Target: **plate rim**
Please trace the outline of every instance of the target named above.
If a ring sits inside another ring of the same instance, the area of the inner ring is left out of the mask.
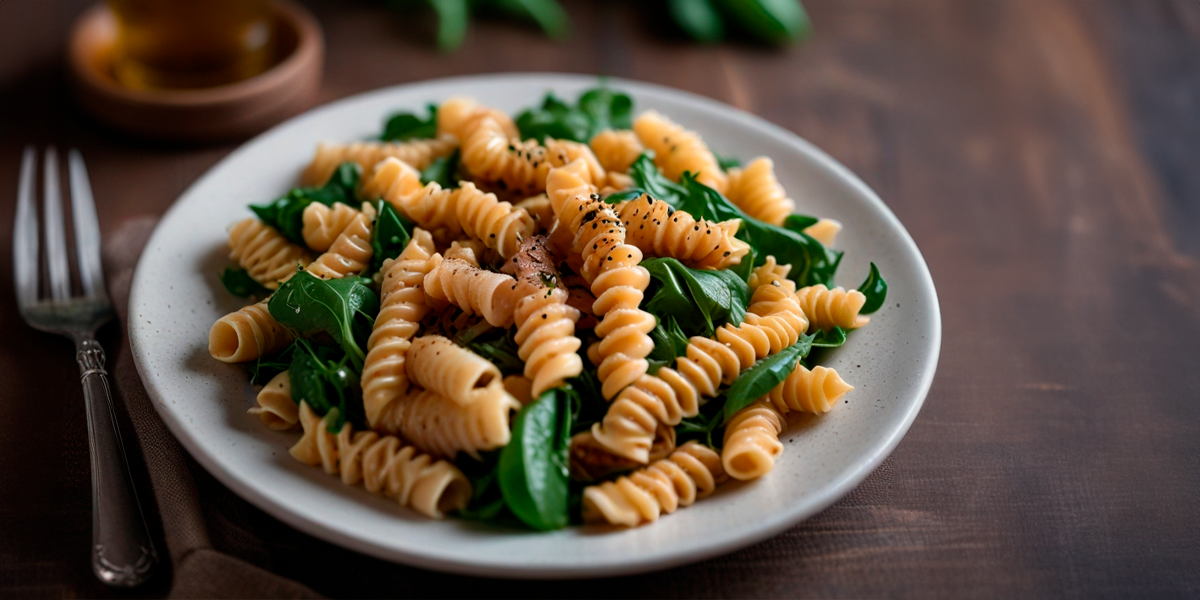
[[[138,375],[158,415],[191,457],[220,482],[262,511],[305,533],[349,549],[389,561],[443,572],[512,579],[567,579],[638,574],[688,564],[732,552],[772,537],[824,510],[853,490],[888,457],[907,433],[926,400],[939,364],[942,336],[940,303],[927,261],[905,227],[877,194],[848,168],[803,137],[750,112],[703,95],[655,83],[619,77],[603,77],[615,87],[638,88],[704,109],[728,114],[736,122],[798,149],[868,200],[918,260],[920,286],[931,301],[928,361],[916,384],[915,401],[874,452],[855,459],[854,465],[821,489],[810,502],[768,515],[754,527],[746,527],[709,543],[638,558],[600,564],[581,564],[572,566],[499,564],[380,546],[352,536],[321,521],[301,515],[221,467],[217,459],[207,453],[169,409],[144,363],[147,349],[143,347],[137,320],[127,318],[127,333]],[[181,206],[181,202],[228,164],[241,159],[251,146],[278,130],[311,119],[349,104],[415,87],[503,81],[518,85],[535,78],[543,88],[594,82],[599,76],[556,72],[506,72],[427,79],[368,90],[328,102],[285,121],[242,143],[192,182],[164,212],[145,246],[150,248],[164,232],[163,226]],[[143,267],[149,253],[143,252],[132,278],[129,299],[130,310],[149,289]]]

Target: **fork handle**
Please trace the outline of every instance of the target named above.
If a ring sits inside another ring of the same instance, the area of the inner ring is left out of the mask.
[[[158,559],[135,489],[117,424],[105,367],[105,355],[101,345],[89,336],[77,339],[77,356],[87,410],[92,480],[93,532],[92,569],[102,582],[114,587],[133,587],[145,582],[153,575]]]

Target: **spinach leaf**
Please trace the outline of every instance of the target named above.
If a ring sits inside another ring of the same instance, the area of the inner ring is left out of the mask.
[[[630,128],[632,124],[632,100],[629,96],[606,87],[599,87],[584,92],[576,105],[571,105],[549,92],[545,97],[540,107],[521,112],[515,121],[523,139],[543,140],[547,137],[577,141],[585,143],[602,130],[613,128]]]
[[[718,0],[725,14],[729,15],[739,26],[760,40],[778,45],[803,39],[811,32],[812,26],[807,14],[798,0]]]
[[[730,271],[737,274],[742,280],[748,283],[749,279],[752,274],[758,255],[756,248],[751,247],[746,255],[742,257],[741,261],[736,265],[729,267]]]
[[[553,39],[560,39],[568,33],[570,22],[568,15],[561,5],[555,0],[490,0],[490,2],[476,2],[476,4],[490,4],[503,11],[516,16],[529,18],[535,22],[543,31],[546,35]]]
[[[714,436],[723,426],[722,412],[717,411],[713,414],[699,414],[693,417],[685,418],[675,427],[677,444],[681,445],[687,441],[692,440],[700,441],[713,448],[719,447],[714,442]],[[716,439],[720,440],[723,436],[718,435]]]
[[[727,390],[722,421],[726,423],[739,411],[769,392],[774,387],[785,380],[801,359],[809,354],[814,337],[802,334],[797,342],[775,354],[757,362],[739,376]]]
[[[786,217],[783,226],[786,229],[799,233],[804,233],[805,229],[817,223],[818,219],[814,217],[803,215],[793,214]]]
[[[585,367],[580,375],[568,380],[568,386],[564,388],[570,401],[571,407],[572,435],[579,432],[589,430],[593,424],[601,421],[607,412],[608,402],[603,398],[601,385],[596,374],[596,368],[584,357]]]
[[[817,347],[832,348],[841,346],[845,343],[847,336],[847,332],[840,327],[835,326],[829,330],[818,330],[812,343],[812,347]]]
[[[886,282],[881,276],[876,265],[872,262],[870,265],[870,271],[868,276],[858,290],[866,296],[866,301],[860,311],[861,314],[870,314],[876,312],[882,305],[886,298],[888,287]]]
[[[322,331],[330,334],[345,352],[354,368],[359,371],[365,358],[364,348],[379,307],[379,298],[369,287],[370,279],[353,276],[338,279],[324,280],[302,270],[280,286],[268,304],[269,313],[280,323],[305,335]]]
[[[682,186],[663,175],[653,161],[652,152],[647,152],[639,156],[630,167],[628,173],[633,181],[633,186],[625,193],[632,193],[634,198],[645,192],[654,198],[664,200],[677,209],[689,192]],[[701,218],[697,215],[693,214],[693,218]]]
[[[264,385],[281,372],[288,370],[292,360],[293,354],[299,342],[294,342],[283,350],[271,356],[258,358],[252,363],[246,363],[246,367],[251,376],[250,383],[254,385]]]
[[[716,328],[725,323],[740,324],[744,319],[750,296],[747,284],[737,273],[727,270],[696,270],[688,268],[674,258],[653,258],[642,261],[641,265],[647,269],[658,286],[645,305],[645,310],[660,317],[671,315],[684,332],[694,335],[701,334],[707,336],[713,335]]]
[[[459,187],[459,181],[465,178],[461,172],[460,152],[456,149],[451,155],[437,158],[419,174],[422,183],[427,184],[431,182],[437,182],[444,190]]]
[[[220,275],[220,279],[227,291],[235,296],[246,298],[252,297],[259,298],[265,298],[271,294],[270,290],[263,286],[251,277],[246,269],[240,268],[226,268]]]
[[[702,43],[710,43],[720,40],[724,34],[724,26],[721,16],[717,11],[711,0],[668,0],[668,10],[676,24],[695,40]]]
[[[390,203],[380,199],[377,204],[377,216],[373,228],[371,244],[373,251],[372,260],[368,272],[372,274],[379,271],[384,261],[389,258],[394,259],[400,254],[410,241],[415,224],[397,212]]]
[[[425,139],[437,137],[437,106],[433,104],[427,104],[429,116],[423,119],[411,113],[397,113],[390,116],[385,124],[384,131],[379,138],[384,141],[405,141],[415,139]]]
[[[340,432],[347,419],[357,427],[364,427],[365,417],[360,390],[358,386],[359,375],[346,364],[348,356],[330,348],[310,345],[307,341],[299,340],[289,368],[289,378],[291,383],[293,400],[298,404],[303,400],[319,415],[333,415],[329,422],[328,431],[332,433]]]
[[[361,167],[351,161],[341,164],[327,183],[319,187],[302,187],[293,189],[283,196],[267,204],[250,206],[251,210],[266,224],[276,229],[292,242],[303,245],[303,210],[314,201],[331,207],[337,201],[353,206],[357,206],[355,191],[361,172]]]
[[[688,339],[673,316],[669,314],[660,319],[655,329],[651,331],[649,335],[655,346],[647,357],[650,364],[650,374],[655,374],[660,367],[672,365],[677,357],[685,355],[688,343]]]
[[[459,511],[458,515],[466,519],[493,522],[500,521],[503,515],[508,516],[507,507],[499,488],[498,479],[498,463],[500,450],[481,452],[478,460],[466,453],[459,453],[455,463],[472,484],[472,497],[466,509]]]
[[[514,339],[514,333],[500,328],[487,327],[486,330],[465,329],[454,336],[455,342],[471,350],[496,365],[503,375],[521,375],[524,371],[524,362],[518,355],[519,348]]]
[[[499,485],[508,508],[527,525],[539,530],[550,530],[565,527],[568,522],[568,441],[571,428],[570,413],[566,395],[561,388],[548,391],[535,401],[522,409],[516,418],[510,443],[501,450],[498,467]]]
[[[728,171],[733,168],[739,168],[743,165],[739,158],[729,155],[725,155],[714,153],[718,163],[718,166],[724,171]]]
[[[438,50],[446,51],[458,48],[464,40],[469,19],[469,5],[468,0],[427,0],[438,16],[437,39]]]

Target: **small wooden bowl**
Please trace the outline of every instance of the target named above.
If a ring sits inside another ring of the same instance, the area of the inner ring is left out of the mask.
[[[272,0],[272,6],[276,13],[276,34],[283,58],[269,70],[252,78],[222,86],[190,90],[133,90],[120,85],[114,78],[112,66],[113,51],[117,35],[117,23],[109,8],[103,4],[92,7],[75,22],[69,43],[68,60],[74,90],[81,105],[96,118],[127,132],[160,140],[203,142],[244,139],[308,108],[315,99],[321,80],[324,45],[319,24],[307,10],[289,0]]]

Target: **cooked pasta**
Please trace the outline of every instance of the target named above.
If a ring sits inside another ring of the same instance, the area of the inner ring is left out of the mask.
[[[697,133],[685,129],[664,116],[654,111],[648,111],[639,116],[633,123],[633,129],[642,144],[655,152],[655,163],[669,179],[678,181],[685,172],[691,172],[699,182],[724,193],[728,183],[727,178],[713,154]]]
[[[375,214],[374,208],[368,203],[363,203],[361,211],[338,236],[330,247],[307,267],[308,272],[322,279],[334,279],[356,274],[366,269],[373,255],[372,238],[372,224]]]
[[[280,431],[291,429],[297,425],[299,419],[297,406],[292,398],[289,372],[285,370],[271,379],[256,396],[256,406],[247,411],[251,414],[258,415],[264,424],[270,429]]]
[[[450,155],[458,146],[458,139],[453,136],[442,136],[434,139],[421,139],[397,143],[377,142],[373,141],[344,144],[334,143],[323,143],[319,144],[314,158],[302,176],[302,183],[306,185],[321,185],[327,182],[339,165],[345,162],[356,162],[365,173],[385,158],[398,159],[418,169],[424,169],[433,163],[436,159]]]
[[[775,225],[782,225],[785,219],[794,212],[795,204],[787,195],[784,189],[775,176],[773,161],[765,156],[752,160],[744,169],[734,168],[728,172],[728,187],[726,191],[726,197],[751,217]]]
[[[276,289],[280,283],[293,275],[299,267],[307,266],[313,259],[306,249],[289,241],[279,232],[255,218],[250,217],[236,223],[229,231],[230,258],[246,270],[253,279],[268,289]]]
[[[500,381],[496,380],[494,384],[486,388],[469,404],[459,404],[432,390],[410,389],[408,396],[393,404],[381,423],[380,430],[396,433],[420,449],[438,456],[452,458],[460,451],[473,455],[509,444],[510,436],[510,416],[521,408],[521,404],[506,391]]]
[[[798,283],[835,281],[837,261],[808,260],[811,241],[755,233],[754,224],[812,223],[803,232],[829,247],[842,225],[831,219],[797,221],[768,156],[727,171],[698,134],[651,110],[633,119],[632,98],[608,88],[585,92],[574,106],[553,97],[516,117],[462,96],[442,101],[435,119],[405,134],[437,136],[398,143],[367,141],[321,144],[302,178],[305,185],[322,184],[346,160],[362,166],[353,203],[329,189],[295,188],[229,230],[230,257],[242,267],[221,274],[231,294],[265,295],[246,275],[288,300],[286,311],[262,301],[220,318],[209,331],[209,353],[222,362],[246,362],[257,379],[278,372],[258,393],[250,412],[272,430],[301,430],[290,451],[294,457],[435,518],[460,509],[466,518],[520,520],[539,530],[584,521],[630,528],[652,522],[711,493],[728,477],[745,481],[765,476],[781,458],[789,411],[824,415],[852,388],[833,369],[816,364],[810,349],[852,343],[871,312],[885,303],[887,286],[875,268],[861,291]],[[643,257],[674,265],[652,275]],[[388,130],[406,121],[403,114],[388,119]],[[725,221],[708,220],[713,215],[737,215]]]
[[[436,182],[421,184],[419,172],[399,160],[389,159],[379,164],[363,183],[363,195],[383,198],[403,214],[427,229],[444,228],[453,234],[463,233],[476,238],[505,257],[511,256],[516,250],[521,240],[533,233],[536,224],[528,212],[509,203],[499,201],[495,195],[481,191],[473,183],[467,182],[454,189],[444,189]]]
[[[471,404],[490,392],[486,388],[502,379],[499,369],[495,365],[469,350],[459,346],[449,339],[439,335],[425,335],[415,339],[409,349],[406,370],[410,381],[460,405]]]
[[[669,458],[658,461],[627,476],[586,488],[583,494],[583,516],[586,522],[601,523],[631,527],[656,521],[660,515],[671,513],[711,494],[725,477],[719,455],[713,450],[694,442],[689,442],[672,453]]]
[[[689,267],[704,269],[721,269],[738,264],[749,251],[749,245],[734,238],[740,223],[739,218],[719,223],[695,219],[685,212],[675,210],[665,202],[644,194],[635,199],[619,204],[614,209],[625,226],[627,241],[636,246],[645,254],[650,256],[675,258]]]
[[[443,460],[437,460],[391,435],[381,435],[372,431],[353,432],[353,425],[345,424],[337,434],[328,432],[330,416],[320,417],[303,401],[299,411],[304,436],[289,450],[294,458],[311,466],[322,466],[329,475],[340,475],[345,485],[355,485],[361,482],[368,491],[386,496],[429,517],[442,518],[446,513],[466,507],[472,492],[470,482],[455,466]]]
[[[324,252],[329,249],[338,238],[350,225],[356,221],[361,212],[356,209],[338,201],[331,207],[314,201],[306,207],[303,213],[303,228],[302,233],[305,243],[309,249],[318,252]]]
[[[625,173],[633,163],[645,150],[636,133],[630,130],[604,130],[591,138],[589,145],[602,167],[609,172]]]
[[[382,269],[381,306],[368,341],[368,351],[363,368],[361,382],[365,415],[369,426],[375,427],[389,406],[407,393],[409,384],[406,368],[406,360],[411,338],[418,332],[418,323],[430,312],[423,289],[425,275],[441,262],[441,257],[435,253],[432,237],[427,231],[416,228],[411,240],[395,260],[385,261]]]
[[[827,330],[835,326],[845,329],[859,328],[867,324],[870,318],[859,314],[866,301],[865,295],[856,289],[848,291],[840,287],[829,289],[819,284],[802,288],[796,291],[796,296],[813,329]]]
[[[256,304],[245,307],[218,320],[210,329],[209,340],[209,350],[212,357],[227,363],[235,363],[251,361],[282,350],[294,341],[294,337],[290,331],[275,320],[271,315],[265,300]]]

